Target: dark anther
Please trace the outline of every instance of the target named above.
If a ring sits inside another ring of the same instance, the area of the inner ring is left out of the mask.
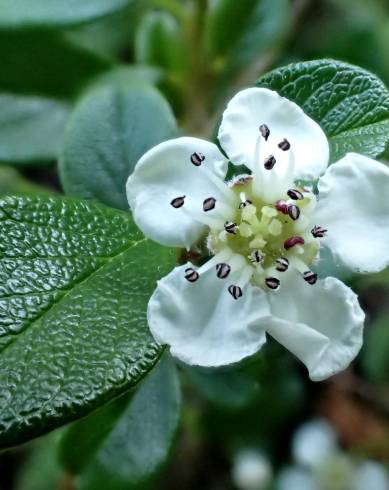
[[[218,277],[222,279],[226,278],[229,274],[231,270],[231,267],[226,263],[219,263],[216,265],[217,277]]]
[[[296,245],[303,245],[305,242],[303,238],[299,236],[293,236],[284,241],[284,248],[287,250],[295,246]]]
[[[280,280],[277,278],[273,277],[269,277],[265,279],[265,283],[270,289],[277,290],[280,285]]]
[[[232,295],[234,299],[237,299],[241,297],[243,293],[242,294],[242,289],[238,286],[234,285],[230,285],[228,288],[228,292]]]
[[[231,234],[236,234],[237,232],[237,224],[233,222],[228,222],[227,220],[224,225],[225,231]]]
[[[288,269],[289,265],[289,260],[285,257],[281,257],[276,260],[276,269],[281,272],[285,272]]]
[[[203,210],[206,212],[211,210],[215,208],[216,200],[216,199],[212,197],[208,197],[210,198],[205,199],[203,203]]]
[[[261,263],[264,259],[264,257],[260,254],[258,250],[256,250],[252,252],[250,256],[250,260],[254,263]]]
[[[196,166],[200,166],[205,159],[205,157],[202,153],[196,152],[192,154],[190,158],[191,162]]]
[[[277,210],[278,211],[284,214],[288,214],[288,206],[285,201],[280,200],[278,201],[277,201],[275,206]]]
[[[184,205],[184,201],[186,196],[181,196],[174,199],[170,202],[171,206],[173,206],[175,208],[179,208]]]
[[[278,145],[278,146],[281,150],[285,151],[289,150],[291,145],[290,144],[288,140],[284,138]]]
[[[288,214],[292,220],[296,220],[299,218],[300,214],[300,209],[298,206],[294,205],[289,205],[288,208]]]
[[[311,231],[313,237],[317,238],[321,238],[325,236],[328,230],[316,225]]]
[[[270,134],[270,130],[266,124],[262,124],[259,126],[259,130],[263,138],[267,141],[269,137]]]
[[[317,274],[311,271],[307,271],[303,273],[303,277],[306,282],[312,285],[314,285],[317,281],[318,277]]]
[[[270,170],[275,166],[276,162],[276,160],[274,156],[271,155],[265,160],[264,165],[265,169]]]
[[[302,192],[297,189],[289,189],[287,192],[288,195],[291,199],[296,200],[300,200],[304,199],[304,196]]]
[[[240,209],[244,208],[248,205],[252,204],[252,201],[248,199],[244,200],[246,201],[240,203],[239,206]]]
[[[199,277],[199,275],[197,271],[192,268],[189,268],[185,269],[185,279],[186,279],[190,282],[196,282]]]

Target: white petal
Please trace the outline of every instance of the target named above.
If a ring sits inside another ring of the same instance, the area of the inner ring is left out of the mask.
[[[232,272],[226,279],[219,279],[214,269],[207,270],[195,283],[188,282],[184,276],[185,268],[194,266],[189,263],[175,269],[160,281],[149,302],[148,309],[148,320],[152,334],[158,342],[169,345],[172,355],[188,364],[209,367],[214,367],[234,363],[257,352],[266,341],[265,331],[260,325],[269,318],[269,308],[266,295],[263,291],[248,284],[243,289],[243,296],[236,300],[228,293],[228,286],[235,283]]]
[[[314,216],[316,224],[328,229],[327,235],[322,242],[330,248],[335,259],[352,269],[361,272],[377,272],[389,265],[389,169],[384,165],[367,157],[353,153],[349,153],[342,159],[330,167],[319,182],[319,202]]]
[[[222,182],[227,170],[227,161],[215,145],[206,141],[195,138],[183,137],[164,142],[149,150],[138,162],[126,185],[127,196],[136,223],[147,237],[167,246],[189,247],[197,240],[204,230],[204,225],[199,223],[185,213],[182,208],[176,209],[171,206],[170,202],[176,197],[185,196],[193,203],[198,204],[198,209],[201,213],[203,200],[209,197],[220,198],[220,192],[211,181],[209,177],[210,172]],[[204,162],[198,167],[192,164],[190,159],[193,152],[199,152],[205,156]]]
[[[335,278],[330,277],[319,281],[314,285],[309,285],[296,273],[291,272],[284,280],[279,291],[274,294],[269,294],[269,300],[273,317],[267,328],[268,333],[300,359],[308,367],[310,378],[314,381],[319,381],[327,378],[345,369],[355,357],[361,348],[363,331],[364,314],[360,307],[356,296],[351,289]]]
[[[279,151],[278,144],[285,138],[290,142],[295,158],[295,178],[315,179],[324,172],[328,164],[329,152],[328,141],[320,126],[304,113],[302,109],[294,103],[282,97],[275,92],[264,88],[250,88],[237,93],[230,101],[224,113],[218,136],[221,145],[233,163],[246,165],[253,170],[253,157],[257,140],[259,136],[259,125],[266,124],[270,130],[270,134],[267,144],[271,145],[268,150],[273,152]]]

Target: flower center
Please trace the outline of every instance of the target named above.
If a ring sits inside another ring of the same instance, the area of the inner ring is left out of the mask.
[[[186,205],[186,195],[175,197],[169,204],[209,227],[207,246],[213,257],[196,270],[191,267],[186,269],[185,276],[189,282],[196,282],[204,272],[214,268],[216,276],[220,279],[229,281],[230,274],[234,273],[234,283],[229,282],[228,290],[234,299],[239,299],[243,294],[243,288],[249,281],[253,285],[261,288],[278,289],[282,280],[282,276],[292,269],[297,270],[306,282],[313,285],[317,280],[317,274],[310,270],[310,266],[318,254],[320,244],[318,239],[324,237],[327,231],[316,224],[311,230],[312,216],[316,206],[316,196],[308,189],[296,186],[293,181],[294,167],[294,154],[290,143],[286,138],[272,143],[270,130],[266,124],[261,124],[252,162],[254,168],[252,175],[240,175],[228,184],[219,179],[204,163],[206,157],[197,151],[190,156],[190,162],[214,184],[218,197],[210,196],[203,201],[201,212],[196,206]]]
[[[225,222],[223,228],[217,226],[211,227],[208,239],[208,247],[215,256],[229,256],[233,258],[238,255],[244,260],[240,261],[240,268],[247,267],[251,269],[251,281],[255,286],[277,289],[282,279],[282,274],[291,268],[297,269],[309,283],[316,282],[316,276],[309,268],[318,253],[319,244],[310,228],[311,216],[316,204],[316,197],[306,189],[301,188],[285,189],[283,194],[284,200],[279,200],[272,204],[266,203],[263,198],[255,189],[252,176],[240,176],[234,180],[231,187],[238,199],[239,203],[231,220]],[[309,272],[309,280],[303,275]]]

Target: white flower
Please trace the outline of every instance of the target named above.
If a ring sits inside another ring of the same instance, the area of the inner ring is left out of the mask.
[[[232,469],[232,478],[236,487],[241,490],[261,490],[268,487],[272,479],[272,468],[269,461],[261,452],[254,448],[246,448],[238,451],[234,458]]]
[[[353,291],[336,278],[319,279],[311,269],[322,245],[328,246],[338,261],[357,271],[371,272],[381,270],[389,263],[389,171],[384,165],[361,155],[351,153],[327,169],[329,154],[328,142],[321,128],[294,103],[267,89],[251,88],[240,92],[229,103],[224,113],[218,137],[227,159],[214,144],[200,139],[184,137],[164,142],[150,150],[140,159],[127,183],[127,195],[136,223],[146,236],[162,244],[194,250],[199,244],[205,246],[211,259],[199,267],[190,262],[176,268],[160,281],[149,302],[148,317],[150,328],[156,340],[170,346],[172,354],[189,365],[218,366],[237,362],[257,352],[266,341],[266,331],[305,363],[313,380],[322,380],[346,368],[361,348],[364,314]],[[225,183],[228,159],[235,164],[245,164],[252,172]],[[319,200],[311,189],[300,184],[298,180],[315,180],[325,173],[318,182]]]

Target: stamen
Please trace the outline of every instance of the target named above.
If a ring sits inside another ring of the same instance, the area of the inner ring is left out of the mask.
[[[267,141],[270,135],[270,131],[269,127],[265,124],[261,124],[259,127],[259,130],[263,138]]]
[[[261,253],[257,250],[255,250],[250,254],[250,258],[251,262],[258,264],[264,261],[264,256],[260,254]]]
[[[266,286],[273,290],[274,290],[278,289],[280,285],[280,281],[278,278],[274,277],[267,277],[265,280],[265,282]]]
[[[246,196],[245,192],[240,192],[240,196],[239,194],[240,200],[239,209],[242,209],[251,204],[252,204],[252,201],[246,198]]]
[[[298,236],[293,236],[284,241],[284,248],[287,250],[297,245],[302,245],[306,242],[305,241],[302,237]]]
[[[284,214],[288,214],[288,206],[286,202],[281,200],[280,200],[276,202],[275,206],[278,211]]]
[[[285,151],[289,150],[291,146],[289,142],[285,137],[278,145],[278,146],[281,150]]]
[[[291,199],[296,200],[300,200],[304,199],[304,196],[302,192],[297,189],[289,189],[287,192],[288,195]]]
[[[208,197],[210,198],[205,199],[203,203],[203,210],[206,212],[211,210],[215,208],[216,203],[216,199],[212,197]]]
[[[231,234],[236,234],[238,229],[238,227],[236,223],[231,221],[226,221],[224,225],[224,227],[225,231]]]
[[[198,152],[196,152],[191,155],[190,159],[193,165],[194,164],[196,166],[200,166],[205,159],[205,157],[202,153]]]
[[[181,196],[174,199],[170,202],[171,206],[172,206],[177,209],[178,208],[182,207],[184,205],[184,201],[186,196],[184,195],[185,196]]]
[[[288,208],[288,214],[293,221],[294,219],[294,221],[298,219],[300,215],[300,209],[298,206],[294,205],[289,205]]]
[[[227,277],[231,271],[231,267],[226,263],[219,263],[216,265],[217,277],[223,279]]]
[[[276,162],[275,156],[271,155],[265,160],[264,165],[265,169],[270,170],[275,166]]]
[[[243,294],[242,289],[238,286],[234,285],[230,285],[228,288],[228,292],[232,295],[235,300],[236,300],[242,296]]]
[[[185,268],[185,279],[189,280],[188,281],[193,283],[194,282],[198,280],[199,276],[199,274],[195,269],[191,268],[187,268],[186,270]]]
[[[323,238],[326,234],[328,230],[323,228],[320,226],[315,225],[313,229],[311,230],[311,234],[316,238]]]
[[[276,270],[281,272],[285,272],[289,267],[289,260],[285,257],[281,257],[276,260]]]
[[[312,285],[313,285],[317,282],[318,276],[317,274],[311,271],[307,271],[303,273],[303,277],[306,282]]]

